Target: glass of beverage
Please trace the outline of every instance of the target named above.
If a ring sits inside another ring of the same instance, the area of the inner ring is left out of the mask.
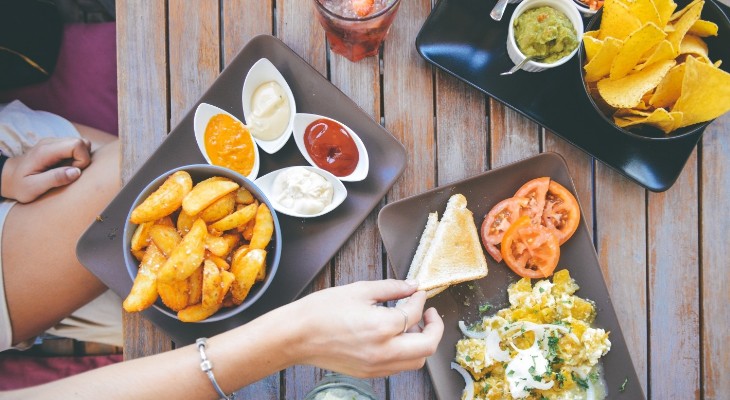
[[[334,52],[340,54],[354,62],[370,56],[376,55],[381,44],[388,32],[399,6],[400,0],[313,0],[317,11],[316,15],[324,29],[331,48]]]
[[[368,381],[337,373],[329,373],[306,395],[304,400],[376,400],[376,396],[371,385]]]

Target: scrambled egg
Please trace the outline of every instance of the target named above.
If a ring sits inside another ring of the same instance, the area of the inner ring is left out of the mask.
[[[511,399],[557,400],[605,398],[605,390],[597,363],[611,348],[607,331],[589,326],[595,320],[596,310],[594,303],[574,295],[578,287],[567,271],[563,270],[555,273],[552,284],[549,280],[541,280],[532,285],[530,279],[523,278],[508,288],[510,307],[501,310],[470,328],[461,325],[466,336],[456,344],[456,362],[470,374],[474,381],[474,399],[480,400]],[[466,390],[462,399],[467,397]]]

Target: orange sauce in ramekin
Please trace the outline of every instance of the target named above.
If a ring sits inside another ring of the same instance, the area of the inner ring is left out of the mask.
[[[253,168],[255,159],[254,146],[252,136],[245,126],[228,115],[224,114],[218,114],[211,117],[204,133],[205,149],[212,164],[231,169],[245,176],[249,175]]]

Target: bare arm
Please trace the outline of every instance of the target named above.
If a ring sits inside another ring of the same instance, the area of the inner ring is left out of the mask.
[[[386,376],[401,371],[421,368],[427,356],[434,353],[443,332],[443,322],[433,308],[423,313],[425,292],[415,292],[415,285],[400,281],[387,280],[357,283],[323,290],[271,312],[247,324],[209,339],[207,353],[214,366],[215,377],[227,394],[275,372],[296,364],[309,364],[360,377]],[[187,346],[166,353],[113,365],[40,386],[10,393],[8,398],[47,397],[68,394],[78,398],[187,398],[213,399],[216,394],[206,375],[201,371],[199,356],[195,346]],[[406,324],[403,312],[376,305],[385,301],[400,299],[408,296],[412,297],[399,307],[408,315]],[[417,324],[423,316],[423,329]],[[404,323],[409,332],[403,334]]]

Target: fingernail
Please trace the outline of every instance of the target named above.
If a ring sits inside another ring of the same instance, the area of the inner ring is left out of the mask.
[[[81,172],[79,168],[75,168],[71,167],[73,168],[67,168],[65,172],[66,175],[69,179],[74,180],[78,178],[80,176]]]
[[[418,281],[415,279],[407,279],[406,278],[405,283],[412,287],[417,288],[418,286]]]

